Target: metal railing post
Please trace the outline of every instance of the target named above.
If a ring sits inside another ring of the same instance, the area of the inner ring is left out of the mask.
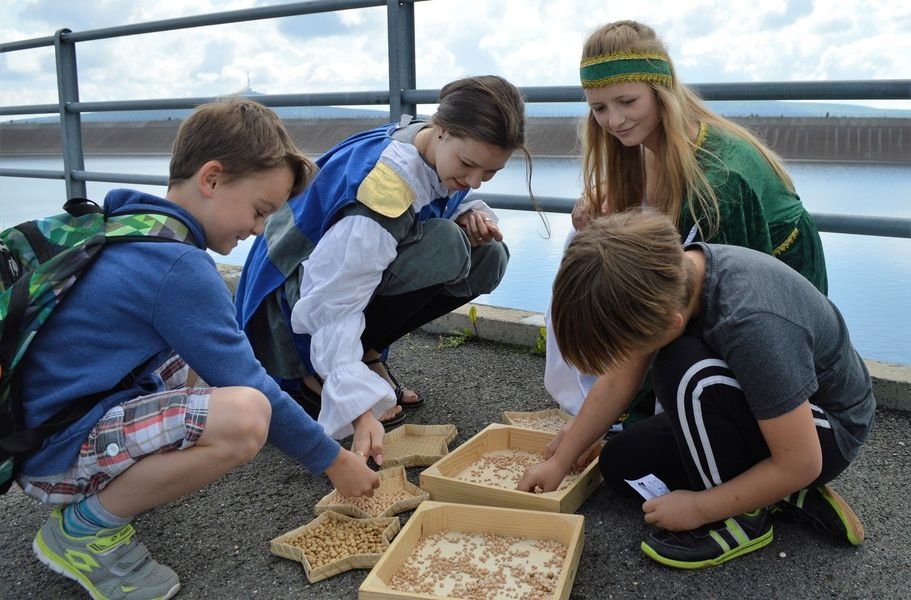
[[[68,105],[79,102],[78,77],[75,43],[65,40],[65,34],[70,33],[70,29],[60,29],[55,34],[55,53],[57,73],[59,114],[61,125],[61,142],[64,167],[64,175],[67,198],[86,197],[86,182],[73,179],[73,171],[84,171],[84,160],[80,112],[68,110]]]
[[[414,5],[409,1],[387,0],[388,59],[389,73],[389,93],[390,121],[398,121],[402,114],[416,115],[417,105],[404,102],[402,90],[414,90],[416,86]]]

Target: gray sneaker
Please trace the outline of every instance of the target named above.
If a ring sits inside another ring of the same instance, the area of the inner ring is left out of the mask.
[[[63,531],[61,509],[56,507],[33,541],[33,550],[40,561],[56,572],[76,581],[89,592],[94,600],[164,600],[175,595],[180,587],[179,580],[175,572],[153,560],[145,546],[134,539],[135,530],[129,524],[115,531],[104,531],[105,535],[81,537],[73,537]]]

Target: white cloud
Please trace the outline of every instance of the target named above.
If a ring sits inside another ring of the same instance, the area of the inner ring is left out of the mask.
[[[576,85],[579,55],[585,37],[602,23],[630,17],[651,24],[666,42],[682,79],[688,83],[759,81],[868,79],[911,79],[911,35],[911,8],[905,0],[839,0],[752,2],[729,0],[658,0],[646,3],[615,3],[602,0],[437,0],[415,3],[418,88],[433,88],[468,74],[499,73],[521,86]],[[304,93],[385,89],[388,84],[385,8],[381,7],[214,26],[77,44],[81,100],[102,100],[211,96],[235,92],[246,86],[248,76],[254,89],[264,93]],[[278,4],[278,0],[223,0],[135,2],[108,0],[24,0],[0,3],[0,42],[49,36],[62,26],[81,31],[145,21]],[[0,105],[56,102],[56,88],[52,48],[0,54]]]

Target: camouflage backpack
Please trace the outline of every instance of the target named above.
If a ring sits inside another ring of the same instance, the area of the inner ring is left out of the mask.
[[[79,418],[113,389],[80,399],[39,426],[26,429],[23,417],[22,399],[19,392],[20,374],[17,369],[35,336],[81,275],[94,261],[105,244],[130,241],[185,242],[192,236],[183,222],[168,215],[147,212],[107,216],[92,200],[70,199],[64,206],[65,213],[31,221],[0,231],[0,493],[6,493],[14,480],[17,460],[40,447],[48,437]],[[131,373],[117,387],[133,383]]]

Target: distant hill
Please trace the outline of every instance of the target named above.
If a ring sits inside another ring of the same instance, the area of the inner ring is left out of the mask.
[[[705,103],[715,112],[727,117],[774,117],[795,118],[836,117],[859,118],[911,118],[911,110],[901,109],[885,109],[844,103],[805,101],[709,101]],[[578,117],[586,114],[587,106],[583,103],[560,102],[562,103],[530,103],[527,107],[527,115],[537,117]]]
[[[329,106],[331,107],[277,107],[273,109],[283,120],[314,119],[364,118],[368,119],[385,118],[388,114],[388,110],[365,109]],[[193,109],[170,109],[166,110],[114,111],[83,113],[80,118],[84,122],[104,122],[108,121],[123,122],[138,121],[142,122],[182,120],[191,113]],[[58,116],[41,117],[20,119],[10,119],[7,123],[37,123],[58,122]]]

